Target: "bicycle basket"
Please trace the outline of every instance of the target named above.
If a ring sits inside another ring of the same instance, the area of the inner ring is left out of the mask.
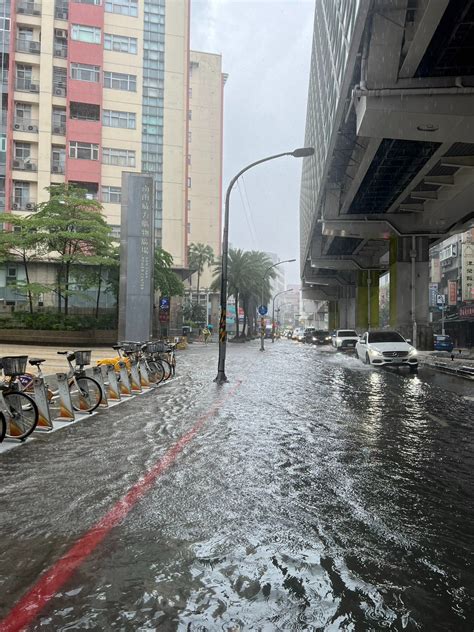
[[[148,342],[150,343],[146,343],[146,352],[151,354],[158,353],[163,351],[163,343],[157,342]]]
[[[13,376],[20,375],[25,373],[27,364],[28,356],[12,356],[1,358],[1,362],[5,376]]]
[[[139,352],[141,349],[141,343],[137,342],[126,341],[122,342],[123,348],[123,350],[126,354],[135,353]]]
[[[91,363],[91,350],[75,350],[74,353],[76,364],[79,365],[83,366],[88,365]]]

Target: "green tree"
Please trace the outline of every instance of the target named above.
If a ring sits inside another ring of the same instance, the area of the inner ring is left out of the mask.
[[[45,234],[48,251],[57,261],[58,266],[57,279],[58,311],[60,314],[62,299],[64,303],[64,315],[68,314],[70,295],[75,292],[71,289],[71,272],[74,267],[80,265],[93,265],[98,267],[111,264],[112,243],[111,230],[102,214],[102,208],[99,202],[86,198],[86,191],[73,185],[65,184],[59,184],[48,187],[50,198],[47,202],[39,204],[35,215],[40,225],[40,230]]]
[[[182,296],[184,293],[184,284],[177,274],[172,269],[173,259],[172,255],[162,248],[155,248],[154,265],[154,287],[156,291],[159,291],[160,295],[169,297],[176,296]]]
[[[16,282],[15,289],[22,294],[27,294],[30,314],[34,312],[33,298],[42,293],[52,291],[49,286],[37,283],[31,282],[30,264],[38,260],[46,254],[48,248],[45,234],[40,229],[40,224],[36,215],[22,216],[10,213],[2,213],[0,217],[0,223],[4,224],[4,228],[0,233],[0,260],[4,262],[12,261],[21,262],[25,273],[25,282]]]
[[[193,243],[189,245],[188,254],[188,261],[190,269],[197,273],[197,299],[199,303],[200,278],[204,270],[204,265],[212,265],[214,262],[214,253],[211,246],[200,243]]]

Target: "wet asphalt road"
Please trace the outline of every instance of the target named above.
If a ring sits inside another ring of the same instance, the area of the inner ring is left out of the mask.
[[[15,602],[171,448],[200,418],[202,427],[122,521],[105,538],[72,575],[27,629],[41,631],[86,630],[388,630],[470,631],[474,630],[474,409],[472,384],[442,378],[424,370],[417,376],[365,367],[357,359],[282,340],[259,353],[258,342],[228,346],[228,375],[232,384],[219,388],[211,381],[215,377],[217,345],[194,347],[178,357],[179,380],[100,415],[0,456],[0,617],[5,617]],[[208,418],[202,415],[241,381],[234,393]]]

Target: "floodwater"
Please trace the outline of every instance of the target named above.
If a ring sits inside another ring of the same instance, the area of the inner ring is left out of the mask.
[[[287,341],[266,343],[266,353],[258,352],[258,342],[229,346],[227,374],[231,383],[219,388],[214,383],[217,345],[195,346],[178,357],[179,380],[70,428],[0,455],[0,617],[5,617],[19,598],[129,490],[199,419],[203,425],[126,516],[84,560],[27,628],[39,631],[94,630],[263,630],[388,630],[470,631],[474,630],[474,412],[472,384],[437,380],[429,372],[413,375],[367,367],[354,358]],[[218,411],[205,416],[218,400]]]

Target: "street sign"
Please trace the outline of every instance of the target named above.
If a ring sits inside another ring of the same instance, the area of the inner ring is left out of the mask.
[[[262,305],[258,307],[258,311],[261,316],[265,316],[266,315],[268,311],[267,306]]]
[[[446,300],[446,298],[444,294],[438,294],[436,298],[436,303],[438,306],[443,305],[445,304]]]

